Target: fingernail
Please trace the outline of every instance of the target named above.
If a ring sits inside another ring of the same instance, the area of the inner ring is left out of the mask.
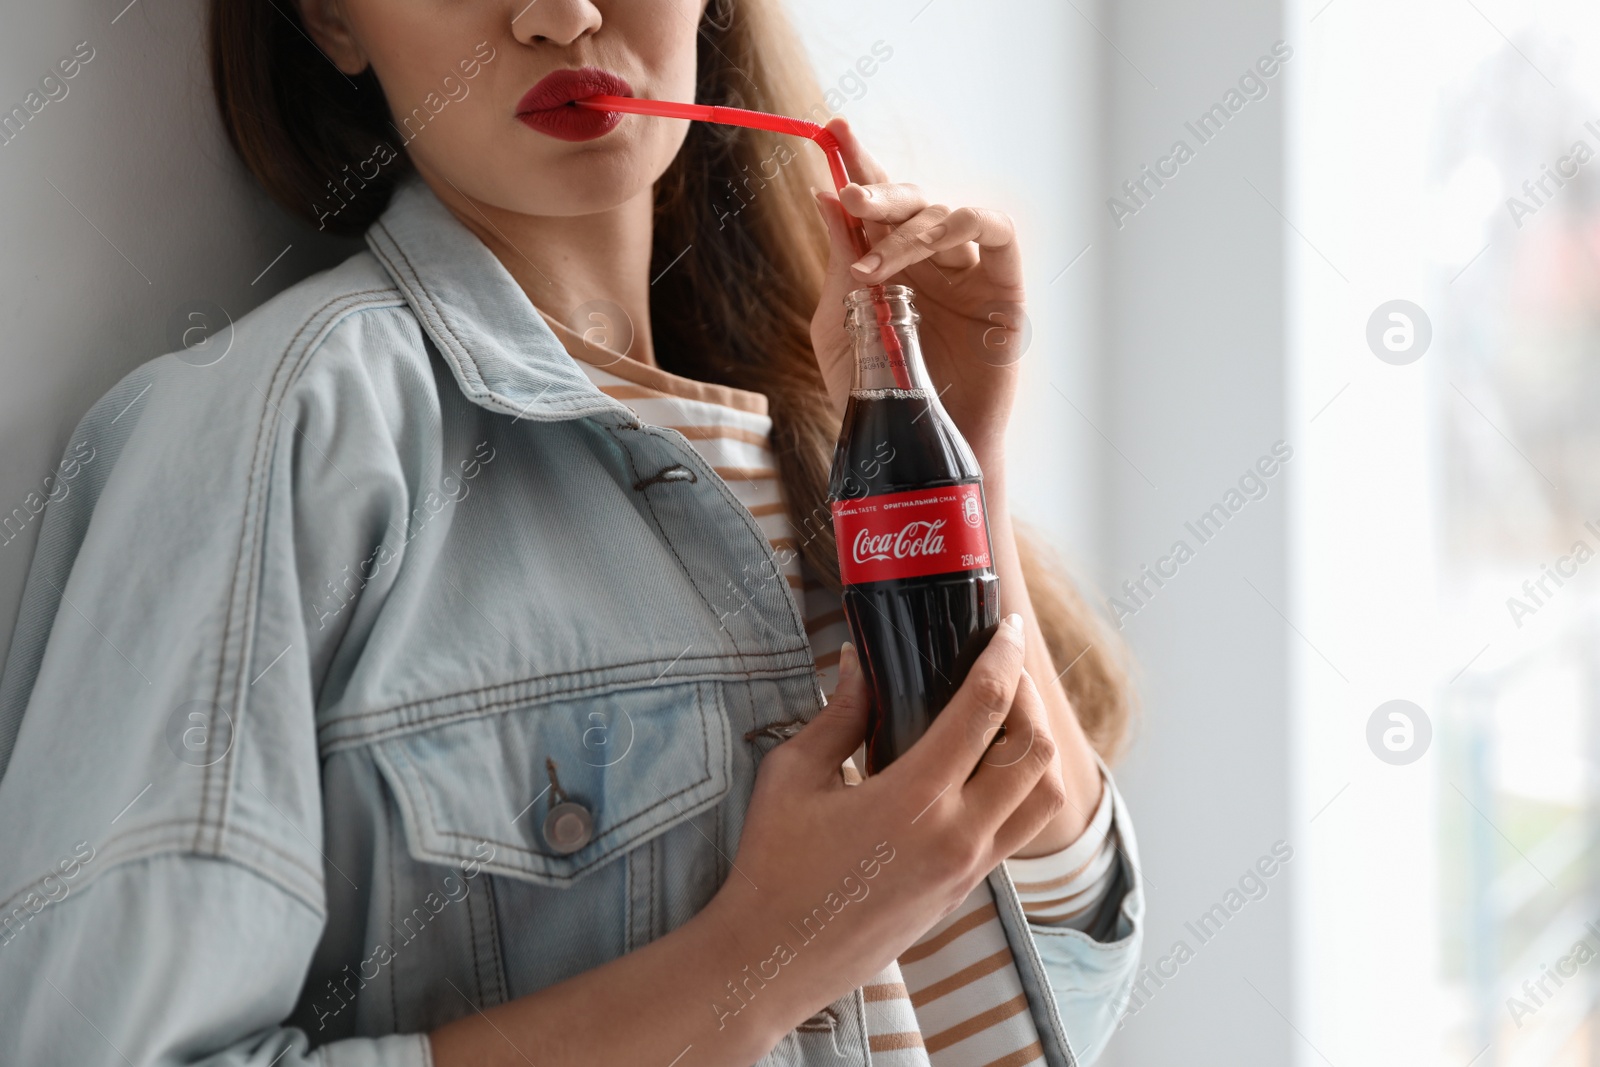
[[[838,678],[840,683],[853,678],[859,666],[858,657],[854,646],[851,642],[847,641],[841,645]]]
[[[858,191],[864,199],[871,200],[875,199],[875,194],[871,188],[855,183],[850,183],[850,186]]]
[[[930,245],[944,236],[948,228],[943,224],[939,224],[918,235],[918,240],[925,244]]]
[[[882,256],[876,253],[871,253],[852,265],[852,269],[862,274],[869,274],[876,270],[882,263]]]
[[[1017,613],[1013,613],[1006,616],[1002,621],[1004,625],[1019,633],[1022,631],[1023,625],[1022,617]]]

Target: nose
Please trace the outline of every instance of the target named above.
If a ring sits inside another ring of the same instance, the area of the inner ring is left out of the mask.
[[[567,46],[584,36],[597,32],[603,21],[599,8],[588,0],[512,0],[515,13],[512,19],[512,33],[518,41],[525,44],[550,43]]]

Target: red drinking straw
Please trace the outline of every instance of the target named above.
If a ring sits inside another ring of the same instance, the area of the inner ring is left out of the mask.
[[[841,191],[850,181],[837,138],[823,126],[809,121],[745,109],[608,95],[597,95],[573,102],[578,106],[597,110],[701,121],[715,124],[749,128],[802,137],[813,141],[824,151],[836,190]],[[908,390],[912,388],[900,342],[890,322],[891,312],[884,297],[883,286],[872,286],[875,310],[885,354],[898,386]],[[858,258],[866,255],[871,247],[861,220],[845,212],[853,248]]]

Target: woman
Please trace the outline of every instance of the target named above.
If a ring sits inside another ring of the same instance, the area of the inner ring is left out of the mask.
[[[75,480],[48,510],[0,695],[0,893],[0,1059],[7,1063],[408,1064],[1065,1064],[1092,1059],[1109,1035],[1133,978],[1142,908],[1130,828],[1097,754],[1120,739],[1127,700],[1111,647],[1079,600],[1022,550],[1008,518],[1003,441],[1017,370],[968,350],[992,308],[1021,311],[1019,258],[1005,217],[929,204],[914,186],[893,184],[836,121],[857,186],[824,195],[809,147],[650,118],[599,119],[564,104],[602,89],[804,113],[818,97],[774,2],[322,0],[217,0],[211,12],[215,88],[234,147],[268,192],[318,226],[365,235],[370,249],[289,289],[239,321],[224,355],[179,352],[139,367],[87,414],[69,447]],[[841,307],[849,290],[893,280],[919,288],[930,369],[984,468],[1006,622],[926,738],[865,783],[843,766],[863,740],[867,693],[838,615],[837,566],[823,499],[828,454],[852,378]],[[853,264],[841,210],[870,221],[874,251]],[[1028,746],[1017,758],[984,757],[998,724]]]

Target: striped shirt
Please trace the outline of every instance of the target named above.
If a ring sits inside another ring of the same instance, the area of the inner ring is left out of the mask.
[[[1026,1067],[1043,1062],[1043,1053],[988,882],[983,880],[960,905],[864,987],[872,1067]],[[580,340],[568,346],[583,354],[575,362],[603,393],[626,404],[644,423],[680,432],[750,512],[782,561],[781,572],[803,616],[822,691],[833,691],[841,648],[849,633],[839,596],[814,576],[799,556],[800,541],[786,505],[769,440],[771,425],[765,395],[687,379]],[[1049,856],[1007,862],[1029,922],[1089,928],[1116,879],[1113,797],[1103,783],[1100,802],[1084,834],[1070,847]],[[846,762],[846,781],[860,781],[854,764]],[[547,317],[556,332],[572,336],[572,331]]]

